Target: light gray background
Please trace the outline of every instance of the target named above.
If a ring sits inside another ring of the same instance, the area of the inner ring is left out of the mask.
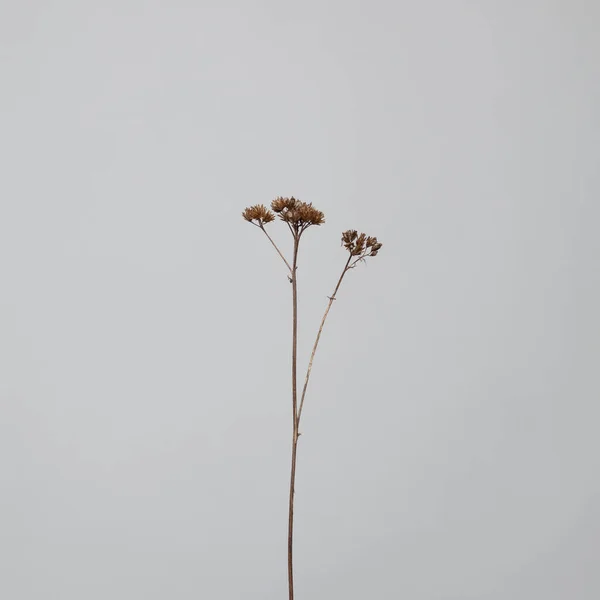
[[[298,471],[296,565],[297,599],[524,600],[596,599],[600,596],[599,289],[599,3],[595,1],[324,1],[272,2],[6,1],[1,3],[0,352],[0,597],[12,600],[286,599],[286,517],[291,419],[289,390],[290,292],[283,265],[264,237],[239,216],[245,206],[293,194],[325,211],[328,223],[306,233],[301,256],[301,373],[322,312],[346,256],[338,241],[342,230],[358,227],[385,243],[380,256],[349,274],[326,326],[304,412]],[[289,254],[289,235],[282,223],[270,228]]]

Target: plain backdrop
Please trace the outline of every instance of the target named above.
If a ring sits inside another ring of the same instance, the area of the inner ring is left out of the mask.
[[[290,376],[291,292],[283,264],[264,236],[240,217],[244,207],[292,194],[326,212],[327,223],[306,232],[300,257],[300,375],[304,371],[318,323],[345,260],[339,234],[350,227],[377,236],[385,245],[378,256],[348,274],[327,322],[309,386],[300,442],[296,503],[296,583],[298,600],[363,599],[458,600],[594,600],[600,597],[600,440],[599,196],[600,190],[600,4],[593,0],[146,1],[4,0],[0,7],[0,597],[10,600],[279,600],[287,597],[286,540],[291,417]],[[290,235],[282,222],[269,229],[289,257]]]

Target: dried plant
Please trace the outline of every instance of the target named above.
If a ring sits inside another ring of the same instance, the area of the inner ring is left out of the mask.
[[[284,262],[288,270],[288,278],[292,285],[292,392],[293,428],[289,499],[288,526],[288,576],[289,600],[294,599],[293,565],[293,538],[296,461],[298,441],[300,435],[299,426],[314,359],[326,319],[344,277],[348,271],[367,258],[376,256],[383,245],[376,238],[353,230],[342,232],[342,244],[348,253],[348,257],[332,294],[328,297],[329,301],[321,321],[311,353],[300,398],[298,398],[297,373],[298,287],[297,271],[299,246],[302,235],[309,227],[325,224],[324,214],[309,203],[303,202],[293,197],[279,197],[271,202],[271,211],[261,204],[246,208],[242,214],[243,218],[262,230]],[[266,230],[265,225],[275,220],[275,214],[286,224],[293,238],[293,248],[291,265]]]

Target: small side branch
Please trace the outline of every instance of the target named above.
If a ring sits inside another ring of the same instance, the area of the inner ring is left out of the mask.
[[[328,296],[329,301],[322,319],[311,354],[308,366],[299,406],[296,422],[298,427],[299,425],[304,403],[306,393],[314,359],[327,316],[335,299],[340,286],[343,279],[350,267],[350,262],[352,258],[351,254],[346,263],[332,295]]]
[[[280,250],[266,230],[262,224],[258,225],[267,237],[282,259],[286,265],[290,273],[293,275],[292,267],[290,265]]]

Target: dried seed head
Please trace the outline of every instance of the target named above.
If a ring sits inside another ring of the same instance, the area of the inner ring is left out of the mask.
[[[243,211],[242,215],[244,219],[250,222],[256,221],[256,225],[262,225],[273,221],[275,217],[272,212],[267,209],[264,205],[260,204],[261,205],[255,205],[247,208]]]
[[[342,233],[342,243],[346,248],[347,250],[351,251],[353,247],[355,241],[359,233],[355,230],[348,230]]]
[[[348,230],[342,233],[342,245],[350,252],[351,256],[357,256],[361,257],[372,256],[376,256],[382,244],[378,242],[376,237],[368,236],[363,233],[358,234],[357,230]]]
[[[271,202],[271,207],[274,212],[279,214],[281,220],[291,224],[295,230],[305,229],[312,225],[322,225],[325,221],[324,214],[312,206],[312,203],[303,202],[293,197],[287,198],[279,197]]]
[[[382,246],[382,244],[380,243],[375,243],[372,247],[369,255],[372,256],[376,256],[379,250]]]
[[[293,209],[297,201],[294,197],[289,198],[279,197],[272,201],[271,206],[272,210],[277,213],[281,213],[285,209]]]
[[[354,249],[352,252],[353,255],[360,255],[365,250],[366,238],[366,234],[362,233],[360,233],[360,234],[356,240],[355,244]]]
[[[315,225],[320,225],[325,222],[324,213],[318,210],[312,206],[312,203],[302,203],[296,208],[296,217],[300,224]]]

